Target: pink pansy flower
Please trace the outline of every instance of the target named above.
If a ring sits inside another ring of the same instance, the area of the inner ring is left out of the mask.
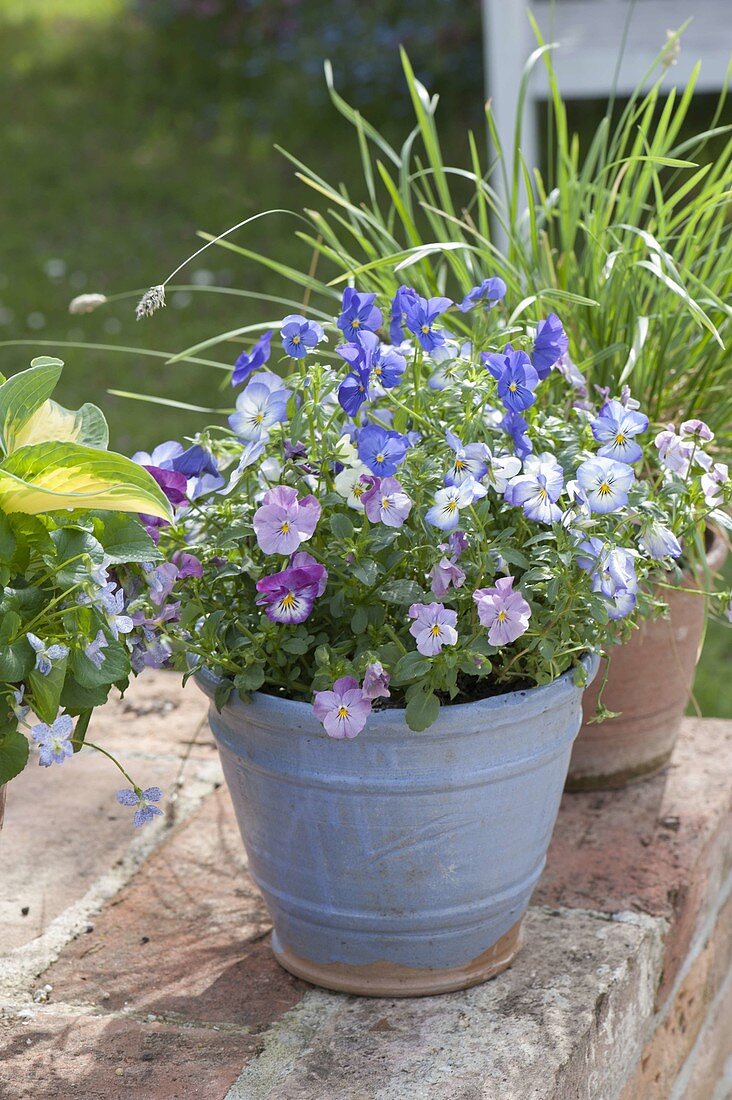
[[[393,477],[386,477],[382,479],[375,477],[371,486],[361,495],[361,502],[369,520],[374,523],[381,522],[390,527],[401,527],[408,516],[412,506],[411,500],[403,490],[399,481]]]
[[[298,499],[297,492],[293,487],[280,485],[268,490],[264,495],[262,504],[254,514],[253,523],[259,547],[266,554],[276,554],[289,555],[298,549],[300,543],[310,538],[313,534],[321,513],[321,504],[311,495]]]
[[[454,562],[444,557],[433,568],[430,574],[431,580],[431,590],[437,597],[443,597],[449,589],[451,584],[456,588],[460,588],[465,580],[465,572]]]
[[[482,625],[488,628],[488,639],[491,645],[498,646],[510,644],[527,630],[531,613],[529,605],[520,592],[513,590],[514,577],[509,576],[497,579],[495,587],[479,589],[472,594],[476,602],[479,619]]]
[[[390,681],[390,674],[385,670],[380,662],[376,661],[369,664],[364,675],[362,691],[364,695],[371,700],[381,697],[390,697],[389,685]]]
[[[443,645],[455,645],[458,639],[458,634],[456,628],[457,612],[447,609],[440,603],[435,602],[427,605],[414,603],[409,608],[408,615],[415,620],[410,627],[410,633],[415,637],[417,651],[426,656],[431,657],[441,652]]]
[[[714,463],[712,469],[701,476],[701,485],[704,495],[706,504],[711,508],[716,508],[723,502],[723,486],[727,483],[729,476],[728,466],[724,463]]]
[[[689,469],[689,461],[695,445],[688,440],[684,440],[681,436],[676,434],[674,424],[668,424],[666,429],[657,435],[654,442],[659,452],[660,459],[667,469],[683,477],[687,476]]]
[[[261,578],[256,583],[257,591],[262,593],[256,602],[266,608],[265,614],[271,621],[282,624],[295,625],[304,622],[312,611],[315,600],[324,590],[327,583],[327,570],[308,555],[302,555],[310,560],[297,566],[292,565],[284,570],[273,575]],[[293,555],[293,560],[301,555]]]
[[[360,688],[357,680],[352,677],[342,677],[334,683],[332,690],[315,692],[313,707],[314,714],[322,723],[328,735],[336,739],[352,739],[364,728],[372,706],[371,701]]]

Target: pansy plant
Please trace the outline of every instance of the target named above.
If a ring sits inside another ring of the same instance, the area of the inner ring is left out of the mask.
[[[414,731],[428,727],[444,706],[550,681],[570,669],[582,681],[582,656],[628,636],[637,618],[653,613],[660,603],[654,584],[676,585],[686,550],[730,499],[728,470],[705,423],[689,420],[678,426],[651,423],[629,393],[593,395],[578,379],[561,319],[549,310],[524,325],[512,316],[503,281],[488,275],[457,303],[444,296],[426,298],[404,285],[391,301],[349,286],[331,323],[291,314],[280,325],[281,357],[274,363],[268,335],[238,355],[233,382],[241,385],[228,426],[210,427],[191,443],[207,456],[207,485],[195,484],[195,508],[179,502],[173,525],[154,528],[163,557],[175,563],[190,554],[201,567],[177,576],[174,594],[181,610],[160,628],[180,668],[209,667],[218,677],[217,703],[258,690],[311,703],[328,736],[348,740],[363,730],[374,707],[406,707],[406,721]],[[155,593],[170,595],[163,575],[146,587],[150,621],[157,623]],[[175,473],[184,452],[167,447],[160,464]],[[92,635],[90,663],[101,653]]]

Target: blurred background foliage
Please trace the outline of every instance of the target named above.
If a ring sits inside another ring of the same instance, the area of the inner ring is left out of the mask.
[[[177,351],[220,332],[263,319],[262,306],[245,298],[210,291],[212,286],[282,293],[279,277],[216,247],[176,276],[166,309],[144,324],[134,321],[134,294],[87,316],[69,316],[68,301],[80,293],[136,291],[163,280],[200,243],[196,230],[218,233],[264,208],[298,209],[313,200],[273,145],[278,142],[330,181],[343,180],[358,196],[361,167],[352,131],[330,105],[322,71],[323,58],[331,59],[338,90],[391,140],[402,141],[411,124],[411,109],[397,50],[403,43],[420,80],[439,96],[445,162],[467,162],[467,128],[483,133],[483,81],[480,0],[373,0],[367,5],[343,0],[0,0],[0,99],[4,172],[0,177],[3,231],[0,237],[0,341],[31,341],[0,346],[0,372],[21,370],[47,340],[67,363],[60,400],[73,406],[89,399],[105,406],[112,431],[112,446],[128,452],[203,426],[207,417],[108,397],[109,387],[215,406],[230,404],[227,375],[209,368],[109,350],[63,349],[63,341]],[[732,716],[732,686],[724,684],[729,661],[729,635],[712,624],[694,692],[703,713]],[[235,235],[238,243],[307,269],[311,255],[294,237],[294,219],[279,214],[253,223]],[[596,104],[574,106],[570,122],[590,136],[598,118]],[[706,125],[709,105],[699,101],[699,127]],[[270,316],[275,322],[285,311],[273,304]]]

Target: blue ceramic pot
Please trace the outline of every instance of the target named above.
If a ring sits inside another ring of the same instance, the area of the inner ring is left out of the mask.
[[[272,946],[277,959],[292,973],[328,988],[369,995],[406,996],[444,992],[479,983],[508,966],[519,947],[521,921],[544,865],[568,767],[572,744],[581,723],[581,692],[568,672],[550,685],[441,709],[438,721],[425,732],[414,733],[406,726],[403,709],[375,712],[354,741],[329,739],[308,704],[255,692],[249,704],[234,696],[219,714],[212,704],[210,718],[255,882],[262,892],[274,924]],[[204,671],[196,680],[211,697],[216,679]],[[586,662],[591,677],[597,670],[595,660]]]

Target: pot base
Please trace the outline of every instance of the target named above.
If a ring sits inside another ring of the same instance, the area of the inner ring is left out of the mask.
[[[669,763],[673,752],[673,748],[653,759],[646,760],[634,767],[629,767],[606,774],[594,774],[586,775],[570,773],[565,784],[565,791],[572,793],[592,791],[620,789],[652,778],[659,774]]]
[[[382,961],[364,965],[351,965],[343,963],[316,963],[300,957],[281,944],[275,931],[272,938],[272,949],[276,959],[290,973],[311,983],[328,989],[362,996],[381,997],[414,997],[435,995],[464,989],[484,982],[494,977],[509,967],[522,945],[521,917],[493,946],[466,965],[447,969],[413,968]]]

